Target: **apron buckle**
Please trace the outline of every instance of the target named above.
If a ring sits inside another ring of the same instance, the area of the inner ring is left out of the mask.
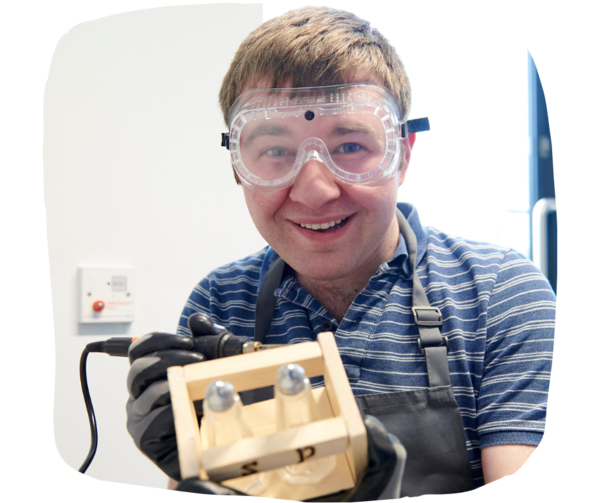
[[[425,354],[425,349],[427,348],[423,348],[421,344],[421,340],[420,336],[417,340],[419,354]],[[448,353],[450,349],[449,346],[449,341],[447,336],[442,336],[442,339],[447,349]],[[426,346],[429,347],[435,347],[433,346]]]
[[[419,328],[420,335],[424,335],[420,327],[440,327],[443,323],[441,311],[438,308],[429,306],[419,306],[411,308],[414,316],[415,322]],[[438,331],[436,330],[437,335],[432,341],[431,334],[425,339],[430,339],[425,342],[426,347],[438,347],[444,342],[449,353],[449,342],[447,337],[445,336],[440,337]],[[417,340],[419,353],[424,354],[424,348],[421,341],[421,336]]]
[[[412,311],[414,316],[415,322],[418,326],[442,326],[442,313],[438,308],[429,306],[420,306],[416,307],[412,307]]]

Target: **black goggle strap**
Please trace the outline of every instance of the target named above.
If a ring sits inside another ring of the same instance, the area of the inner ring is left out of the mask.
[[[411,134],[419,132],[430,131],[430,126],[428,118],[421,118],[419,119],[413,119],[406,122],[401,125],[401,137],[402,139],[406,138],[409,134]],[[221,133],[221,146],[227,148],[229,151],[229,133]]]
[[[222,147],[226,147],[229,151],[229,133],[221,133],[222,138],[221,141],[221,145]]]
[[[429,131],[430,129],[429,119],[427,117],[423,118],[409,120],[401,126],[401,136],[404,140],[409,134],[420,132]]]

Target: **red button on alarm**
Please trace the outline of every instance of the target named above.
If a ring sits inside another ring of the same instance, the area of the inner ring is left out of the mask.
[[[93,303],[93,307],[94,311],[99,312],[103,310],[105,306],[104,302],[99,300]]]

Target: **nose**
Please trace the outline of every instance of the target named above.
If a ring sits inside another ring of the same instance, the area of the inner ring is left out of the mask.
[[[292,201],[297,202],[311,209],[317,209],[341,196],[341,189],[335,177],[322,162],[312,159],[307,161],[300,170],[289,192],[289,197]]]

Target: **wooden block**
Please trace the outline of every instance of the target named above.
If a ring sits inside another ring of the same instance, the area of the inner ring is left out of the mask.
[[[170,391],[174,420],[181,475],[182,479],[199,476],[207,481],[206,475],[203,471],[200,462],[202,449],[197,418],[193,403],[190,399],[183,367],[178,366],[168,368],[167,373]]]
[[[210,479],[214,481],[220,481],[243,476],[262,471],[266,471],[302,462],[309,459],[313,460],[345,452],[348,446],[348,435],[344,420],[340,418],[331,418],[312,423],[299,427],[267,435],[244,439],[235,443],[206,450],[202,452],[203,465]]]
[[[274,470],[223,481],[222,484],[245,493],[257,483],[260,477],[263,484],[261,491],[255,495],[288,500],[299,501],[348,489],[354,487],[354,481],[349,468],[345,453],[335,455],[336,463],[335,470],[317,485],[301,485],[291,484],[284,479],[280,470]],[[273,399],[245,406],[243,410],[245,417],[255,436],[268,435],[276,432],[275,415],[275,401]],[[326,389],[321,387],[312,390],[321,420],[333,417],[333,414]],[[206,450],[208,443],[202,427],[200,430],[203,447]]]
[[[169,374],[181,468],[184,478],[200,475],[204,479],[219,480],[225,485],[249,494],[282,499],[305,500],[326,495],[354,487],[357,475],[367,466],[366,430],[352,392],[332,333],[321,333],[317,342],[309,342],[187,366]],[[254,437],[216,448],[206,450],[207,441],[199,430],[192,401],[202,399],[210,382],[217,379],[229,381],[238,392],[273,385],[280,365],[296,363],[303,367],[308,377],[324,375],[325,387],[312,390],[322,420],[290,430],[276,433],[275,420],[275,399],[257,403],[243,407],[243,413],[253,432]],[[283,475],[284,466],[299,462],[300,457],[314,452],[313,458],[331,456],[336,458],[336,468],[317,484],[290,484]],[[255,470],[265,470],[240,477]]]
[[[255,403],[243,407],[242,412],[254,435],[255,436],[268,435],[276,432],[275,411],[275,400],[272,399]],[[327,393],[325,387],[321,387],[311,390],[316,403],[320,419],[326,419],[334,417]],[[200,429],[202,448],[204,450],[208,449],[208,441],[206,431],[202,426]]]
[[[324,361],[324,379],[334,416],[341,417],[345,420],[349,435],[349,449],[347,453],[347,457],[351,472],[355,482],[358,476],[366,467],[368,462],[367,439],[366,429],[347,379],[344,367],[336,345],[333,333],[329,332],[323,332],[318,335],[318,342],[322,349]]]
[[[234,356],[206,362],[191,364],[184,367],[186,380],[190,397],[194,401],[202,399],[210,382],[217,379],[226,381],[232,384],[237,392],[264,387],[274,384],[277,372],[281,365],[292,363],[297,363],[303,367],[308,378],[323,375],[323,357],[320,345],[311,342],[307,342],[248,354]]]
[[[354,482],[344,454],[335,455],[336,463],[335,470],[316,485],[310,484],[299,485],[291,484],[284,479],[280,469],[242,477],[222,482],[223,485],[245,493],[262,478],[263,486],[259,492],[249,492],[250,494],[262,497],[274,498],[285,500],[302,501],[317,497],[335,493],[354,487]]]

